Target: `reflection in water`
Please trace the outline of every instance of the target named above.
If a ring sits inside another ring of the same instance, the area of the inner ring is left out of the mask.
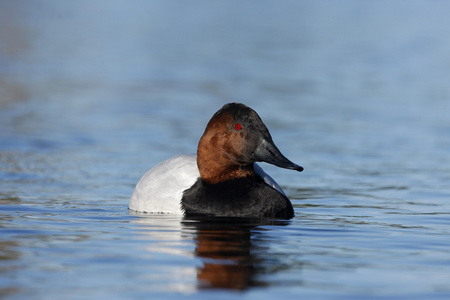
[[[258,270],[261,270],[261,259],[258,259],[252,250],[256,248],[252,241],[252,236],[254,232],[261,223],[242,223],[242,220],[231,219],[200,220],[194,221],[187,220],[183,223],[185,227],[195,229],[196,233],[195,241],[196,243],[195,255],[203,262],[202,266],[198,268],[197,272],[198,288],[202,289],[215,288],[224,289],[243,290],[249,287],[265,285],[263,282],[257,281]]]
[[[13,219],[11,216],[3,212],[4,208],[0,208],[0,230],[1,234],[0,247],[0,260],[2,263],[0,266],[0,277],[2,281],[0,285],[0,299],[9,295],[17,293],[21,288],[10,283],[10,279],[16,276],[16,271],[18,268],[21,257],[21,253],[17,250],[20,245],[20,243],[8,234],[7,230]],[[17,202],[18,198],[9,196],[0,192],[0,206],[7,205],[7,204]]]
[[[200,288],[225,288],[242,290],[251,285],[254,273],[253,259],[251,253],[250,229],[239,226],[231,226],[217,225],[209,226],[202,223],[197,231],[195,255],[202,260],[203,266],[199,268],[197,276],[198,282]]]

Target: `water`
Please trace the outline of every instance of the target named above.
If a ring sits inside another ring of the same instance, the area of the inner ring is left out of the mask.
[[[6,299],[168,299],[182,296],[195,299],[269,299],[292,296],[319,299],[448,299],[450,295],[450,117],[450,86],[450,61],[449,4],[445,1],[409,1],[345,2],[287,1],[206,2],[160,1],[96,1],[0,1],[0,297]],[[137,214],[127,211],[128,198],[141,175],[157,162],[176,154],[193,152],[210,116],[226,102],[241,101],[258,111],[284,155],[306,168],[302,174],[265,165],[264,169],[279,182],[294,204],[296,217],[288,222],[275,221],[238,223],[228,220],[185,220],[172,216]]]

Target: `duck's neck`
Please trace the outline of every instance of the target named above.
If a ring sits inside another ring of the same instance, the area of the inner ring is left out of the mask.
[[[197,154],[197,163],[201,178],[205,182],[209,184],[215,184],[229,180],[254,176],[254,163],[244,164],[235,161],[224,149],[222,145],[219,145],[211,139],[206,136],[203,136],[199,143]]]

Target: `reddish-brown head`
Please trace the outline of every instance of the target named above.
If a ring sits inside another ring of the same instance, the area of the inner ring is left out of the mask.
[[[231,103],[225,105],[212,117],[207,126],[204,133],[199,142],[197,154],[197,162],[201,177],[207,183],[213,184],[236,178],[240,178],[254,175],[253,163],[257,161],[264,161],[276,165],[280,167],[302,171],[303,168],[293,163],[283,156],[273,142],[268,130],[256,112],[252,109],[242,104],[236,103]]]

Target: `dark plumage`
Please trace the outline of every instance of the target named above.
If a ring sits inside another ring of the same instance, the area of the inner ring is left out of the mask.
[[[294,211],[289,199],[265,183],[263,179],[257,175],[253,177],[238,178],[215,184],[207,184],[200,177],[192,187],[184,191],[181,205],[186,217],[212,216],[217,217],[275,218],[286,219],[291,219],[294,215]]]

